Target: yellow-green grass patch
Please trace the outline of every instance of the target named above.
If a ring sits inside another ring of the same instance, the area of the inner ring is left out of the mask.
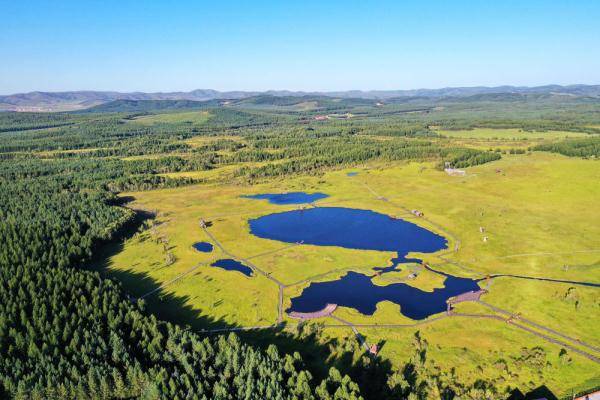
[[[247,194],[301,191],[326,193],[331,196],[316,202],[317,206],[338,206],[367,209],[406,219],[449,238],[449,249],[433,254],[415,254],[444,272],[460,276],[480,277],[500,273],[599,283],[600,279],[600,216],[596,205],[600,194],[600,163],[545,153],[528,155],[503,156],[502,160],[467,169],[467,177],[452,177],[434,168],[434,163],[377,163],[349,170],[329,172],[319,176],[303,176],[267,181],[254,185],[218,184],[223,169],[201,172],[212,174],[212,184],[126,194],[137,198],[132,206],[159,211],[157,234],[166,236],[176,260],[171,266],[157,269],[165,255],[150,242],[127,241],[122,252],[110,260],[110,269],[131,277],[128,286],[135,285],[135,277],[149,277],[154,285],[166,282],[199,262],[225,256],[219,252],[204,254],[190,248],[195,241],[212,241],[198,226],[202,217],[211,223],[208,230],[235,258],[245,258],[287,284],[313,277],[319,281],[335,279],[350,270],[373,273],[372,267],[388,265],[394,254],[389,252],[365,252],[348,249],[289,244],[255,237],[249,233],[248,219],[298,208],[294,205],[282,206],[240,197]],[[514,387],[545,383],[559,394],[569,388],[595,382],[594,363],[568,351],[571,362],[564,364],[558,358],[560,347],[501,321],[445,317],[419,327],[431,344],[431,357],[446,369],[456,366],[460,381],[471,381],[479,377],[496,379]],[[208,326],[212,317],[219,322],[212,324],[261,325],[274,322],[277,314],[277,285],[262,276],[249,278],[239,273],[203,266],[188,279],[166,287],[159,296],[148,296],[149,305],[168,316],[169,309],[181,319],[191,315],[189,323],[201,327]],[[578,286],[567,294],[572,285],[511,278],[495,278],[483,300],[564,333],[596,345],[600,323],[597,289]],[[396,364],[409,356],[414,329],[359,329],[370,342],[386,340],[381,355]],[[401,315],[399,305],[382,301],[372,317],[341,306],[334,314],[354,323],[367,324],[411,324],[416,322]],[[532,348],[543,347],[551,366],[542,368],[542,375],[518,360],[523,347]],[[443,277],[421,269],[416,279],[403,282],[428,291],[441,286]],[[374,278],[377,284],[386,285],[407,277],[409,269],[404,265],[401,270]],[[284,290],[284,309],[309,283],[305,282]],[[456,307],[458,312],[493,313],[480,304],[462,304]],[[333,328],[323,335],[345,337],[349,330]],[[503,376],[503,367],[496,360],[504,358],[511,375]],[[414,209],[422,210],[426,216],[419,219],[406,211]],[[359,171],[356,177],[345,176],[348,171]],[[326,318],[324,323],[339,323]]]
[[[469,130],[437,130],[436,132],[444,136],[452,138],[486,139],[495,139],[504,141],[511,140],[535,140],[539,139],[552,140],[579,137],[583,137],[590,136],[586,133],[581,132],[559,131],[527,131],[520,129],[504,129],[482,128],[477,128]]]
[[[181,112],[167,113],[147,115],[136,117],[130,120],[130,123],[135,123],[145,125],[152,125],[158,123],[188,123],[201,124],[207,122],[211,115],[208,111],[193,111],[189,112]]]

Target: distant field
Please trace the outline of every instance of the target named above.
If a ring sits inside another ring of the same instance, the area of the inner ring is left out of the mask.
[[[480,128],[476,128],[471,130],[438,130],[437,132],[444,136],[455,138],[482,139],[513,140],[537,140],[542,139],[553,140],[576,137],[585,137],[590,135],[582,132],[552,131],[541,132],[535,131],[531,132],[518,129],[502,129]]]
[[[299,103],[293,106],[293,109],[299,111],[307,111],[315,109],[318,107],[318,103],[314,101],[309,101],[311,102],[305,102]]]
[[[320,108],[319,102],[315,101],[306,101],[298,103],[289,105],[277,104],[244,104],[244,107],[249,109],[262,110],[293,112],[298,112],[315,110]]]
[[[229,135],[227,136],[196,136],[189,139],[185,140],[185,144],[186,143],[193,147],[197,147],[208,144],[208,143],[219,140],[226,140],[231,141],[242,142],[243,141],[242,137],[238,136]]]
[[[210,117],[210,113],[207,111],[195,111],[191,112],[186,112],[168,113],[136,117],[131,121],[136,123],[150,125],[157,123],[193,123],[198,124],[205,123]]]
[[[212,178],[214,184],[125,194],[136,198],[132,206],[158,212],[157,225],[128,240],[121,251],[110,259],[110,271],[124,281],[136,296],[146,293],[199,265],[224,256],[219,253],[199,253],[190,246],[197,241],[211,241],[199,227],[200,217],[212,222],[210,232],[236,257],[248,259],[287,285],[308,279],[331,280],[350,270],[367,272],[374,266],[387,264],[394,253],[311,246],[290,246],[284,243],[256,238],[248,233],[247,219],[298,207],[272,205],[267,202],[240,198],[241,194],[293,191],[322,191],[332,196],[317,202],[321,206],[339,206],[368,209],[405,218],[448,237],[451,250],[457,243],[459,251],[447,254],[445,260],[434,255],[421,255],[429,263],[446,272],[461,276],[483,277],[499,273],[578,281],[600,282],[600,222],[596,206],[600,193],[600,166],[597,162],[541,153],[505,156],[502,160],[468,169],[467,177],[450,177],[427,163],[370,164],[360,169],[356,177],[346,177],[346,171],[329,172],[322,176],[303,176],[249,186],[242,184],[215,185],[215,178],[231,180],[233,166],[214,170],[168,175]],[[543,380],[556,393],[565,394],[568,388],[600,384],[599,378],[591,361],[569,352],[569,363],[558,357],[561,348],[500,321],[481,322],[457,317],[433,322],[419,328],[431,345],[430,353],[437,364],[455,366],[460,380],[472,382],[479,378],[488,378],[525,388]],[[261,276],[251,277],[201,265],[188,276],[145,298],[152,309],[198,328],[219,325],[247,326],[272,324],[277,317],[277,286]],[[576,285],[510,278],[491,279],[490,292],[484,300],[597,346],[600,335],[599,290]],[[395,363],[405,361],[415,328],[394,329],[365,328],[360,331],[370,342],[385,341],[381,355]],[[395,323],[408,324],[415,322],[399,314],[397,305],[383,302],[373,316],[368,317],[350,309],[340,308],[335,314],[354,323],[371,324]],[[410,284],[428,291],[443,284],[438,274],[422,273]],[[541,348],[547,363],[542,369],[522,359],[535,347]],[[285,288],[284,310],[306,285],[306,283]],[[322,338],[343,338],[351,334],[350,329],[324,330]],[[489,313],[483,305],[465,304],[457,307],[458,312]],[[404,213],[397,205],[423,210],[428,221]],[[168,267],[161,237],[165,237],[176,262]],[[403,275],[399,272],[376,279],[377,284],[384,285]],[[484,131],[478,135],[492,137],[499,132]],[[378,200],[374,193],[386,197],[390,202]],[[554,138],[566,134],[553,132]],[[517,135],[518,130],[504,135]]]
[[[454,144],[471,148],[483,150],[499,150],[503,151],[518,150],[524,150],[542,143],[554,142],[569,138],[588,137],[589,134],[581,132],[558,131],[534,132],[525,131],[517,129],[500,129],[477,128],[470,130],[436,130],[436,132],[451,140]]]
[[[164,176],[172,178],[190,178],[206,180],[206,181],[214,183],[222,182],[224,180],[232,179],[234,175],[235,171],[242,167],[242,164],[233,164],[210,170],[200,171],[178,172],[161,174]]]

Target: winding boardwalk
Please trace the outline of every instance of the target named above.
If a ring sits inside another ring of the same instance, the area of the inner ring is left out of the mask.
[[[600,358],[585,351],[579,349],[569,344],[562,342],[542,333],[536,331],[526,326],[513,322],[511,322],[511,325],[517,327],[521,329],[529,332],[547,341],[558,345],[562,347],[567,348],[572,351],[581,355],[586,358],[599,364],[600,364]]]
[[[498,278],[505,277],[519,279],[533,280],[549,282],[556,283],[561,283],[577,285],[593,287],[600,287],[600,283],[588,282],[582,281],[578,281],[564,280],[551,278],[537,277],[521,275],[507,274],[492,274],[489,278]]]
[[[360,334],[355,325],[347,321],[333,315],[330,315],[330,317],[340,322],[346,326],[350,327],[358,341],[364,348],[368,353],[370,351],[370,347],[363,335]]]
[[[579,339],[568,336],[550,328],[536,323],[523,317],[519,317],[518,320],[523,322],[536,328],[545,331],[582,346],[594,351],[600,353],[600,348],[586,343]],[[481,300],[477,300],[478,303],[487,307],[498,313],[510,316],[513,316],[514,314],[508,311],[495,306]]]
[[[262,257],[267,255],[271,255],[276,253],[281,252],[300,245],[300,243],[294,243],[287,246],[281,247],[281,248],[268,251],[261,253],[259,253],[247,258],[248,260],[257,258]]]
[[[380,323],[370,324],[354,324],[331,313],[328,317],[339,323],[323,323],[323,328],[333,329],[338,328],[350,328],[363,348],[368,352],[369,346],[365,339],[357,329],[399,329],[414,328],[450,318],[485,319],[500,321],[531,334],[546,341],[568,349],[600,365],[600,348],[571,337],[522,317],[515,318],[515,314],[480,300],[475,302],[491,310],[497,314],[479,314],[454,312],[446,313],[421,321],[408,324]],[[348,271],[348,268],[339,268],[292,283],[286,284],[271,275],[248,260],[286,250],[302,243],[290,244],[279,249],[257,254],[246,259],[238,257],[226,249],[209,230],[205,223],[201,220],[200,226],[207,235],[222,253],[247,265],[259,274],[276,284],[278,288],[277,321],[271,325],[263,325],[209,329],[199,331],[208,334],[215,334],[233,332],[278,329],[283,326],[283,301],[285,288],[309,283],[334,273]],[[449,260],[444,256],[457,252],[460,248],[461,242],[456,236],[435,222],[423,216],[418,218],[425,221],[454,242],[454,248],[436,256],[446,263],[451,264],[471,274],[484,276],[481,272],[471,269],[456,261]],[[600,284],[585,282],[569,281],[549,278],[502,274],[492,274],[489,278],[507,277],[521,279],[531,279],[550,282],[577,284],[600,288]],[[138,298],[141,299],[159,291],[193,273],[196,269],[214,262],[214,259],[206,263],[202,263],[195,266]],[[391,205],[400,209],[408,215],[412,215],[409,209],[382,196],[373,189],[366,182],[361,182],[364,186],[377,200],[386,202]],[[299,324],[288,323],[287,326],[291,327]],[[432,272],[441,273],[427,266]],[[240,213],[234,215],[242,215],[251,213]],[[310,206],[318,207],[311,202]],[[529,253],[533,255],[538,253]]]
[[[514,254],[503,256],[497,257],[497,259],[515,258],[519,257],[536,256],[543,256],[562,255],[566,255],[584,253],[593,253],[600,252],[600,249],[590,249],[586,250],[577,250],[566,252],[546,252],[530,253],[526,253]]]
[[[537,280],[558,283],[563,283],[587,286],[596,287],[600,287],[600,283],[590,282],[565,280],[550,278],[511,274],[494,273],[490,274],[490,278],[507,277],[518,279],[524,279]],[[460,249],[461,241],[450,231],[425,216],[419,218],[425,221],[436,228],[446,236],[450,237],[454,243],[454,253]],[[525,256],[544,255],[569,254],[580,253],[591,253],[600,252],[600,249],[593,249],[591,250],[581,250],[569,252],[547,253],[549,252],[533,253],[526,253],[503,256],[497,258],[509,258]],[[479,271],[474,270],[457,261],[447,259],[446,254],[440,253],[436,257],[465,271],[483,277],[488,277]],[[383,200],[390,204],[399,208],[405,212],[412,214],[408,208],[402,205],[396,203],[382,196],[366,183],[361,183],[379,200]],[[445,252],[450,253],[451,251]]]
[[[188,270],[178,275],[172,279],[163,283],[156,288],[148,292],[143,294],[139,298],[138,296],[137,300],[145,299],[144,298],[157,292],[172,284],[189,275],[195,271],[199,268],[203,266],[209,265],[216,260],[213,259],[207,263],[200,263],[196,265]]]
[[[531,328],[532,327],[549,333],[598,353],[600,350],[599,348],[570,337],[550,328],[546,327],[524,318],[518,319],[525,324],[515,323],[509,319],[515,314],[479,300],[476,301],[498,313],[509,316],[508,321],[498,315],[482,314],[477,314],[451,313],[447,316],[458,316],[472,318],[485,318],[505,321],[510,322],[511,325],[535,335],[547,341],[567,348],[597,363],[600,363],[600,358],[588,352],[577,348],[569,344],[553,338]],[[588,282],[570,281],[548,278],[539,278],[521,275],[499,274],[494,274],[489,278],[508,277],[520,279],[528,279],[559,283],[565,283],[589,286],[594,287],[600,287],[600,284]],[[423,216],[421,218],[437,229],[451,238],[454,242],[454,253],[459,250],[461,242],[456,236],[438,224]],[[411,212],[408,208],[393,202],[382,196],[366,183],[362,182],[371,194],[379,200],[385,201],[390,204],[399,208],[406,212]],[[437,257],[468,272],[482,276],[482,273],[469,268],[458,262],[449,260],[443,255],[438,255]],[[416,326],[416,324],[410,325],[396,325],[392,324],[387,327],[399,327]],[[370,325],[354,325],[352,326],[370,327]],[[428,322],[439,319],[439,317],[425,321]],[[426,268],[434,272],[438,272],[427,266]],[[384,327],[384,325],[376,324],[375,327]],[[598,250],[592,250],[588,252],[595,252]],[[527,255],[533,255],[537,253],[530,253]],[[506,256],[503,258],[508,258],[512,256]],[[350,324],[348,321],[343,322]]]
[[[201,219],[200,226],[209,237],[222,252],[226,255],[233,259],[240,261],[268,279],[273,282],[278,286],[278,291],[277,320],[276,324],[281,324],[283,321],[283,289],[285,288],[285,284],[277,279],[271,276],[271,274],[266,272],[258,267],[247,259],[237,257],[233,254],[224,248],[223,246],[216,238],[208,229],[205,223]]]
[[[454,248],[453,252],[458,251],[461,243],[457,236],[443,227],[439,224],[429,219],[425,216],[421,216],[417,218],[425,221],[449,238],[454,242]],[[405,213],[410,214],[411,216],[415,216],[410,209],[400,204],[398,204],[379,194],[366,183],[362,182],[363,185],[379,200],[384,201],[400,209]]]

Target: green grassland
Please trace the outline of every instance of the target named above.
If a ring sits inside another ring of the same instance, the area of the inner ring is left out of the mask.
[[[459,398],[480,399],[486,387],[496,387],[500,399],[515,387],[524,392],[545,384],[559,397],[600,385],[600,291],[597,285],[600,281],[600,154],[598,101],[591,98],[554,98],[493,95],[473,98],[398,99],[375,105],[375,100],[261,96],[227,102],[118,101],[75,114],[1,113],[0,118],[0,185],[3,202],[1,223],[3,275],[1,321],[8,321],[9,346],[1,346],[5,364],[6,388],[40,389],[81,386],[79,377],[93,372],[104,378],[114,361],[110,351],[98,354],[99,346],[67,346],[72,337],[97,337],[103,343],[129,343],[132,353],[120,370],[129,373],[140,366],[148,379],[161,382],[166,398],[185,397],[191,382],[205,385],[200,373],[185,366],[196,351],[178,339],[180,333],[195,340],[212,340],[235,329],[241,341],[263,349],[275,344],[283,355],[299,351],[307,369],[320,381],[333,365],[357,383],[366,399],[396,398],[402,369],[412,367],[428,381],[453,389]],[[361,208],[408,220],[447,238],[448,248],[432,254],[408,254],[429,264],[406,263],[398,270],[377,276],[373,268],[390,265],[395,253],[285,243],[251,236],[248,220],[265,215],[314,205],[276,205],[242,195],[294,191],[328,193],[313,206]],[[460,303],[451,314],[441,313],[419,321],[404,316],[396,303],[381,302],[372,316],[341,306],[329,317],[300,324],[284,312],[311,282],[336,280],[350,271],[373,275],[372,283],[383,286],[401,282],[427,292],[444,286],[443,273],[476,279],[488,291],[479,302]],[[235,258],[255,268],[253,276],[210,266],[216,259]],[[428,344],[425,369],[414,355],[424,344],[415,337],[417,331]],[[381,347],[377,359],[367,356],[359,338]],[[450,176],[442,170],[446,162],[466,170],[466,176]],[[203,240],[216,245],[212,253],[198,252],[191,246]],[[64,323],[48,337],[47,332],[58,313]],[[94,307],[66,305],[72,299],[87,299]],[[135,324],[122,329],[122,309]],[[163,320],[180,324],[165,332]],[[15,368],[26,359],[32,369]],[[184,360],[180,369],[172,364],[173,358]],[[413,208],[424,212],[423,218],[411,214]],[[331,116],[329,120],[314,120],[320,114]],[[412,382],[403,391],[416,393]]]
[[[286,159],[225,163],[212,169],[160,173],[168,179],[192,178],[204,182],[200,185],[121,194],[136,198],[128,207],[155,212],[153,223],[128,240],[108,262],[108,272],[122,281],[133,297],[143,296],[150,309],[161,317],[200,329],[274,325],[278,316],[278,285],[257,273],[253,277],[208,266],[218,258],[230,258],[218,248],[207,254],[195,251],[191,246],[197,241],[212,241],[199,226],[200,217],[212,223],[208,231],[236,258],[248,260],[287,286],[283,292],[283,310],[311,282],[337,279],[349,271],[371,273],[374,266],[388,265],[394,253],[302,245],[298,246],[256,238],[248,233],[248,220],[266,214],[299,208],[241,198],[245,194],[294,191],[325,192],[331,196],[318,202],[317,206],[340,206],[373,210],[406,219],[447,237],[448,249],[435,254],[414,254],[439,270],[459,276],[481,278],[498,273],[565,280],[598,282],[600,275],[600,218],[596,204],[600,196],[600,168],[598,162],[529,151],[534,146],[588,135],[571,131],[532,131],[515,128],[495,129],[478,127],[460,130],[434,129],[442,137],[430,140],[441,145],[507,152],[517,149],[525,154],[504,154],[501,160],[467,169],[466,177],[452,177],[437,168],[437,162],[393,162],[371,161],[352,169],[360,174],[348,178],[346,168],[320,174],[248,181],[237,172],[242,168],[254,168],[285,163]],[[418,330],[429,343],[429,369],[456,370],[456,379],[469,385],[481,379],[492,381],[499,388],[531,389],[543,383],[559,395],[600,384],[596,364],[570,350],[560,357],[562,346],[547,342],[504,321],[439,315],[417,322],[402,315],[396,304],[381,302],[372,317],[341,307],[334,315],[357,325],[400,324],[397,328],[359,327],[367,342],[383,344],[380,357],[400,367],[412,352],[414,333]],[[597,288],[500,276],[480,283],[490,290],[484,301],[598,347],[600,298]],[[340,323],[329,317],[309,324],[320,333],[316,337],[322,343],[334,341],[340,344],[330,347],[332,360],[351,349],[357,357],[362,351],[349,327],[320,327]],[[443,277],[414,265],[373,279],[375,284],[384,285],[400,282],[428,291],[443,286]],[[170,124],[204,126],[213,116],[205,110],[139,116],[127,122],[151,127]],[[248,146],[253,142],[246,136],[226,131],[187,138],[182,142],[198,152],[220,141],[231,141]],[[458,304],[456,312],[490,314],[490,310],[481,304]],[[128,161],[160,159],[163,154],[143,154],[120,158]],[[362,138],[394,144],[394,137],[366,133]],[[277,107],[309,111],[313,103]],[[295,334],[296,321],[282,315],[290,333]],[[406,210],[423,210],[426,218],[417,218]],[[214,153],[227,158],[235,153],[220,149]],[[412,270],[420,271],[415,279],[406,278]],[[254,340],[274,340],[273,334],[268,338],[258,335]],[[179,153],[180,157],[189,158],[192,153]],[[266,148],[263,153],[278,151]]]
[[[597,206],[600,191],[600,163],[542,153],[507,155],[502,160],[467,169],[466,177],[450,177],[430,163],[370,163],[352,170],[360,173],[354,177],[346,177],[347,170],[331,171],[319,176],[300,176],[248,185],[233,179],[227,184],[212,183],[181,188],[123,194],[136,198],[130,207],[157,212],[154,226],[129,239],[109,262],[109,270],[122,279],[137,297],[165,283],[165,287],[144,299],[156,311],[201,329],[216,326],[249,326],[273,324],[277,317],[277,285],[260,275],[248,276],[207,266],[211,262],[224,256],[219,249],[205,255],[191,248],[194,242],[211,240],[198,225],[201,218],[211,222],[210,233],[236,258],[247,259],[290,287],[284,288],[284,310],[310,281],[332,280],[350,270],[366,272],[389,263],[393,253],[289,244],[254,237],[249,233],[247,220],[263,215],[298,208],[239,197],[245,194],[296,191],[320,191],[331,195],[316,205],[369,209],[407,219],[448,237],[450,249],[434,254],[411,254],[448,273],[478,278],[493,274],[508,274],[576,281],[600,281],[600,217]],[[501,321],[452,317],[404,328],[365,328],[360,330],[370,343],[385,341],[380,356],[396,364],[406,360],[414,333],[418,328],[429,342],[431,361],[445,369],[455,368],[459,380],[471,383],[478,379],[491,378],[501,387],[531,388],[544,382],[557,394],[566,394],[569,389],[600,384],[596,364],[574,353],[559,359],[561,348]],[[600,345],[600,296],[599,289],[570,284],[501,277],[491,279],[485,301],[594,345]],[[415,324],[399,313],[398,305],[382,302],[373,316],[364,316],[354,310],[340,308],[335,315],[356,324]],[[442,285],[444,281],[435,273],[421,270],[417,278],[405,282],[426,291]],[[349,328],[324,328],[321,335],[324,342],[329,337],[346,338],[351,332]],[[376,278],[374,283],[384,285],[406,278],[406,270]],[[463,304],[457,307],[458,312],[483,313],[490,311],[480,304]],[[529,350],[541,347],[544,361],[529,357]],[[407,214],[406,209],[419,209],[425,213],[425,219]],[[196,266],[195,271],[173,283],[168,282]],[[195,173],[220,177],[220,169]],[[484,132],[481,137],[502,137],[503,133]],[[174,254],[175,262],[167,266],[166,252]],[[563,132],[533,134],[561,136]],[[166,238],[168,245],[161,244],[159,237]],[[284,316],[291,327],[296,322]],[[336,323],[327,319],[321,323]]]
[[[576,137],[584,137],[588,135],[580,132],[558,131],[527,131],[520,129],[503,129],[481,128],[474,128],[476,129],[464,130],[436,130],[439,134],[447,137],[456,138],[483,139],[508,140],[536,140],[543,139],[552,140]]]
[[[580,138],[589,136],[586,133],[566,131],[527,131],[515,128],[511,129],[475,128],[467,130],[451,130],[435,129],[435,132],[444,137],[451,139],[454,144],[477,149],[509,151],[512,150],[526,150],[536,145],[555,142],[569,138]]]

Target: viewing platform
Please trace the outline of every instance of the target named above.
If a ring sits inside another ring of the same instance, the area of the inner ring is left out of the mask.
[[[332,314],[337,308],[337,304],[327,304],[323,309],[315,312],[306,313],[293,311],[288,314],[291,318],[305,320],[313,319],[317,318],[326,317]]]
[[[488,293],[488,290],[483,289],[476,291],[469,291],[456,296],[451,298],[447,300],[448,310],[449,313],[453,305],[458,303],[472,301],[478,301],[482,295]]]

